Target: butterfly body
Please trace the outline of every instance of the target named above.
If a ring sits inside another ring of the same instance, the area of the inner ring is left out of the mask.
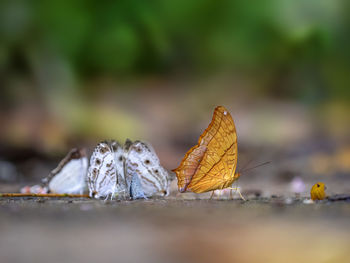
[[[178,168],[173,170],[176,174],[178,181],[178,188],[180,192],[185,192],[189,190],[195,193],[202,193],[214,190],[227,188],[231,186],[233,182],[239,178],[240,174],[235,172],[237,165],[237,137],[234,122],[230,114],[224,106],[217,106],[214,112],[212,120],[208,127],[199,138],[198,143],[187,152]]]
[[[124,149],[118,142],[114,141],[112,141],[111,146],[113,151],[116,170],[117,177],[116,188],[116,197],[125,199],[125,198],[129,197],[129,192],[128,194],[125,178],[124,171],[125,153]]]

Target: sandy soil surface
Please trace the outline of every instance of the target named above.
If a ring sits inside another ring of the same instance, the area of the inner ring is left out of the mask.
[[[272,198],[252,198],[248,201],[236,200],[180,200],[175,198],[128,201],[105,201],[87,199],[9,198],[1,197],[0,202],[0,219],[1,237],[0,244],[1,262],[150,262],[304,262],[350,262],[350,201],[323,201],[307,205],[303,199],[278,197]]]

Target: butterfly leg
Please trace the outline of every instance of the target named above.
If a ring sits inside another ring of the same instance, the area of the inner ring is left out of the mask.
[[[234,190],[237,191],[240,196],[242,200],[246,201],[246,200],[242,195],[238,187],[236,188],[229,187],[228,189]]]
[[[111,193],[110,192],[111,196],[110,199],[111,197],[111,202],[115,196],[116,192],[116,188],[114,186],[113,189]]]
[[[209,199],[210,200],[212,200],[213,196],[214,196],[215,190],[213,190],[211,195]]]

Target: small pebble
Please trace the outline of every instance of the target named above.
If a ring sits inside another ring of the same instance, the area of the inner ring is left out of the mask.
[[[303,202],[303,204],[314,204],[314,201],[311,199],[304,199]]]
[[[289,205],[293,203],[293,199],[291,198],[286,198],[285,200],[285,204]]]

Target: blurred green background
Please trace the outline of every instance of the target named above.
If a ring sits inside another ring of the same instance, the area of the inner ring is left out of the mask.
[[[64,1],[33,1],[5,0],[0,2],[0,108],[0,157],[14,162],[35,158],[59,158],[70,148],[76,146],[93,146],[100,140],[111,138],[123,141],[127,138],[148,140],[153,144],[167,168],[175,168],[187,148],[195,143],[199,135],[208,124],[215,105],[226,105],[236,122],[240,148],[263,145],[280,149],[287,145],[319,145],[316,151],[328,151],[323,142],[330,141],[331,148],[349,142],[350,60],[350,31],[349,2],[344,0],[310,0],[216,1]]]
[[[348,1],[313,0],[309,1],[266,0],[253,3],[242,1],[118,1],[76,1],[72,3],[58,0],[29,2],[15,0],[1,2],[1,58],[0,63],[5,87],[12,84],[19,77],[42,81],[44,75],[53,82],[63,76],[75,81],[75,88],[87,90],[85,84],[92,78],[102,75],[110,75],[117,78],[128,79],[152,74],[166,76],[177,74],[188,76],[228,72],[235,70],[264,75],[267,83],[261,85],[264,91],[317,103],[330,96],[334,98],[349,98],[350,94],[348,87],[349,51],[349,34]],[[48,85],[46,82],[37,84]]]

